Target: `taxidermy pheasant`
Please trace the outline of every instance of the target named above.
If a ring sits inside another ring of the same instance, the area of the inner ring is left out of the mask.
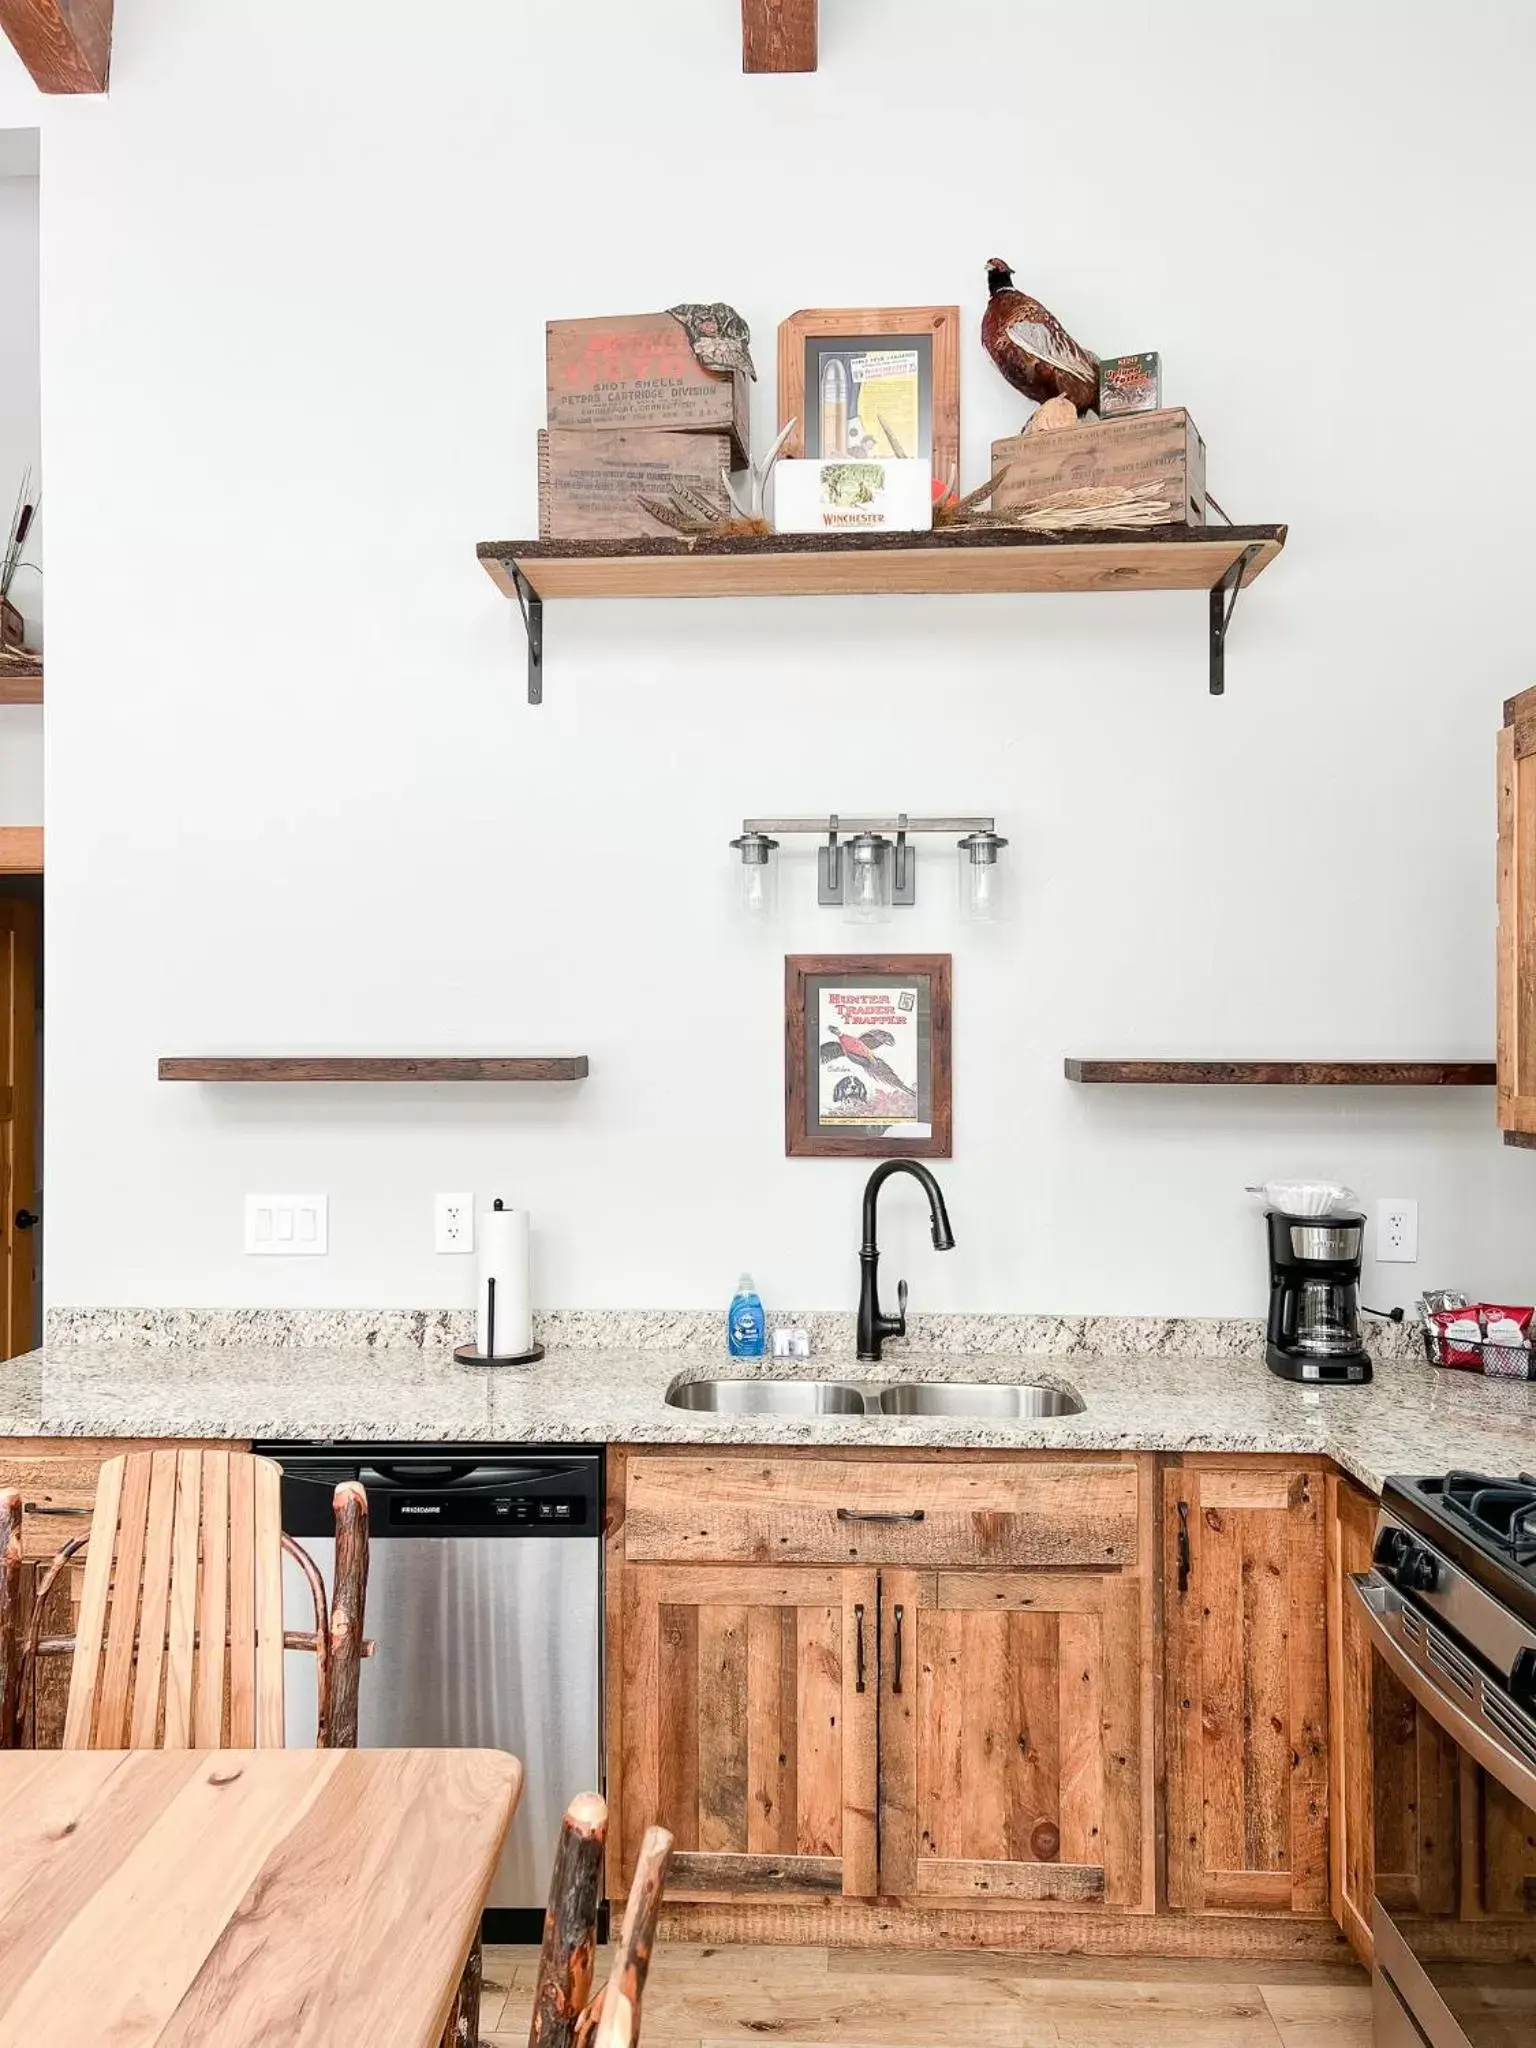
[[[857,1036],[838,1032],[831,1026],[832,1036],[818,1048],[822,1065],[845,1056],[861,1071],[867,1073],[887,1087],[908,1095],[912,1093],[911,1087],[886,1063],[875,1056],[877,1048],[895,1043],[893,1034],[880,1029],[871,1029]]]
[[[1049,310],[1030,295],[1014,288],[1012,268],[1001,258],[991,258],[986,269],[990,297],[982,320],[982,340],[990,356],[1007,380],[1018,390],[1041,404],[1063,395],[1081,411],[1096,407],[1098,395],[1098,358],[1078,344]]]
[[[709,304],[686,302],[667,308],[668,313],[682,325],[696,359],[705,368],[715,372],[726,373],[740,370],[756,381],[756,371],[749,352],[750,330],[747,322],[734,308],[720,301]]]

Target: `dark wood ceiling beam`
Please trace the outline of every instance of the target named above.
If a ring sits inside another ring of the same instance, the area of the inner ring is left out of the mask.
[[[818,0],[742,0],[743,48],[743,71],[749,73],[815,72],[818,62]],[[9,0],[0,0],[1,7]]]
[[[39,89],[46,94],[101,94],[108,89],[114,0],[0,0],[0,25]]]

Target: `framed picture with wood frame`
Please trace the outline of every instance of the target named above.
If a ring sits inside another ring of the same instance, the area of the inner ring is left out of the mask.
[[[959,485],[959,307],[930,307],[801,310],[788,317],[779,327],[778,372],[779,427],[799,421],[783,453],[790,458],[930,458],[937,483]]]
[[[785,1063],[786,1153],[792,1157],[950,1157],[952,1128],[951,955],[882,956],[861,954],[848,956],[787,956],[785,966]]]

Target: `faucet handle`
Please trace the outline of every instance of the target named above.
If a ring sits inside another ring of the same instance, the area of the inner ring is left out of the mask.
[[[897,1321],[899,1326],[897,1334],[905,1335],[905,1326],[908,1297],[908,1284],[904,1279],[900,1279],[897,1286],[898,1309]]]

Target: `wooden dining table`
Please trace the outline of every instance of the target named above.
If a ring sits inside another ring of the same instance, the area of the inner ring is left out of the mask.
[[[196,2044],[196,2048],[362,2044],[377,2048],[437,2048],[523,1784],[519,1760],[493,1750],[275,1750],[263,1751],[0,1752],[0,2044]]]

